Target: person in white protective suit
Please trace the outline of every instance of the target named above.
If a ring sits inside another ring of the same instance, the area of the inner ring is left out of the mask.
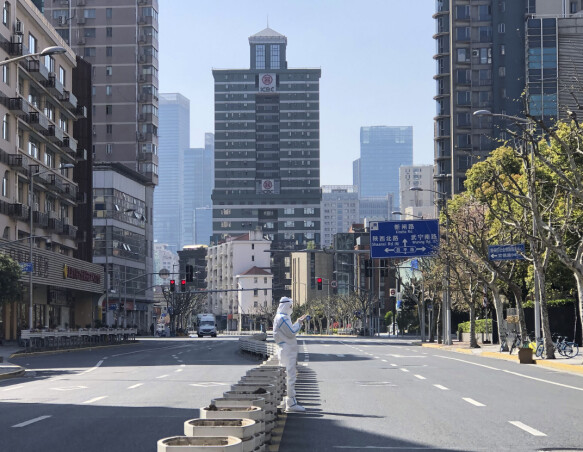
[[[278,353],[279,362],[286,368],[286,373],[287,395],[285,399],[285,412],[304,412],[306,409],[297,403],[296,396],[295,386],[297,375],[296,364],[297,362],[298,348],[296,336],[301,328],[303,320],[308,316],[301,316],[293,325],[291,320],[292,306],[293,302],[291,298],[285,297],[281,297],[274,321],[273,333],[275,342],[279,346]]]

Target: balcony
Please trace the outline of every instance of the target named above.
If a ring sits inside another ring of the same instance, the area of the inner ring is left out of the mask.
[[[153,139],[153,134],[151,133],[138,133],[138,141],[143,142],[141,141],[147,142],[151,142]]]
[[[8,98],[8,109],[12,112],[16,114],[29,114],[30,110],[30,106],[27,101],[20,97],[13,98]]]
[[[61,143],[61,148],[62,148],[68,153],[76,157],[77,149],[77,142],[74,138],[66,136],[65,136],[62,142]]]
[[[70,109],[70,110],[75,111],[77,107],[77,97],[70,92],[71,91],[63,90],[63,94],[60,98],[61,102]]]
[[[84,161],[86,161],[88,157],[87,154],[87,150],[83,148],[79,148],[79,146],[76,151],[76,153],[75,157],[77,162]]]
[[[12,216],[18,219],[24,220],[29,218],[29,206],[24,205],[21,203],[13,203],[15,204],[11,204],[10,210]]]
[[[10,42],[9,45],[8,51],[11,56],[22,56],[23,54],[23,43],[21,42]]]
[[[60,234],[63,233],[64,226],[63,223],[60,219],[54,218],[49,218],[48,223],[48,229],[52,230]]]
[[[138,160],[141,162],[151,162],[158,163],[154,153],[150,152],[138,152]]]
[[[152,44],[152,35],[148,35],[142,34],[139,38],[139,43],[142,44]]]
[[[62,84],[56,77],[55,73],[50,73],[47,81],[42,82],[42,85],[53,95],[60,98],[64,93],[64,88]]]
[[[44,114],[37,112],[32,112],[28,114],[27,121],[30,126],[34,129],[40,131],[48,131],[50,124],[48,118]]]
[[[28,171],[29,167],[30,161],[28,157],[21,154],[8,154],[8,165],[12,168],[23,171]]]
[[[39,60],[32,59],[28,61],[28,71],[33,79],[39,82],[48,81],[49,75],[49,71],[47,67]]]
[[[85,106],[78,105],[75,110],[75,115],[77,119],[87,118],[87,107]]]
[[[46,228],[48,226],[49,222],[49,218],[47,214],[39,211],[33,211],[33,223],[38,226]]]
[[[65,183],[64,186],[64,193],[65,197],[74,201],[76,201],[77,200],[78,190],[77,186],[70,183]]]
[[[54,143],[61,142],[64,138],[64,133],[62,129],[56,126],[51,124],[49,126],[47,131],[43,133],[48,139],[50,141]]]
[[[63,234],[71,238],[76,239],[77,235],[78,227],[69,224],[65,224],[63,228]]]
[[[62,177],[56,174],[51,173],[49,179],[49,185],[53,187],[57,192],[62,193],[65,191],[65,185],[64,181]]]
[[[151,16],[140,16],[138,19],[138,23],[141,25],[152,25],[153,23],[153,17]]]

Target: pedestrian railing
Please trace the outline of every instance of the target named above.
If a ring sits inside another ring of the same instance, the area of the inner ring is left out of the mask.
[[[234,331],[230,331],[224,330],[219,332],[219,334],[223,335],[236,336],[252,336],[258,334],[262,334],[262,331],[258,330],[252,330]]]
[[[27,352],[34,351],[98,345],[134,340],[137,333],[137,328],[102,328],[98,329],[58,330],[22,330],[20,339]]]

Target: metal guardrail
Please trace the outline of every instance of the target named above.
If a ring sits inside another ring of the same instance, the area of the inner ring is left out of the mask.
[[[31,330],[22,330],[20,339],[25,347],[26,351],[58,349],[69,347],[77,347],[119,342],[131,340],[135,340],[137,333],[137,328],[102,328],[98,329],[83,329],[67,331]]]
[[[257,334],[249,338],[245,337],[239,338],[239,346],[240,350],[266,357],[277,355],[278,347],[275,343],[266,341],[267,337],[268,336],[264,333],[260,334]]]

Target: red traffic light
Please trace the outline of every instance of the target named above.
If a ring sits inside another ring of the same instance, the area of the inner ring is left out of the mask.
[[[186,281],[187,280],[183,279],[181,281],[181,292],[185,292],[186,290]]]
[[[175,291],[175,280],[173,279],[171,280],[170,281],[170,291],[173,292]]]
[[[317,282],[320,284],[321,284],[323,280],[321,279],[323,278],[317,278]]]
[[[317,280],[317,290],[322,290],[322,283],[323,279],[320,277],[318,277]]]

